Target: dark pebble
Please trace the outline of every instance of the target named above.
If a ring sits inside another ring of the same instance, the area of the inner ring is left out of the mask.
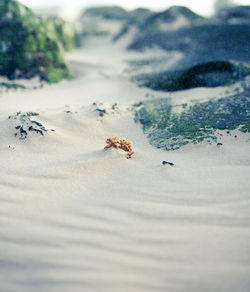
[[[162,162],[163,165],[167,165],[174,166],[174,163],[165,161],[162,161]]]

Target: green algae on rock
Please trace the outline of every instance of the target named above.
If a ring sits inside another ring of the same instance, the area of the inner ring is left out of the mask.
[[[208,101],[194,104],[189,106],[183,106],[183,110],[179,113],[174,112],[174,107],[169,99],[158,99],[144,102],[142,107],[135,112],[135,121],[142,124],[144,132],[147,134],[151,144],[156,147],[166,150],[175,150],[189,143],[196,144],[205,140],[214,141],[216,142],[219,135],[219,131],[227,130],[229,134],[231,130],[238,129],[243,132],[250,132],[250,90],[246,89],[243,93],[237,94],[232,96],[221,98],[217,100],[212,99]]]
[[[0,46],[0,75],[4,76],[12,80],[23,78],[29,79],[40,75],[40,79],[52,83],[58,82],[65,78],[70,78],[71,74],[62,56],[58,43],[49,36],[48,26],[28,8],[13,0],[2,0],[0,3],[0,33],[1,37]]]
[[[59,43],[60,43],[65,51],[69,51],[73,49],[81,46],[82,37],[80,31],[79,31],[74,23],[69,23],[58,17],[51,17],[47,18],[44,18],[44,20],[48,26],[49,36],[54,39]]]

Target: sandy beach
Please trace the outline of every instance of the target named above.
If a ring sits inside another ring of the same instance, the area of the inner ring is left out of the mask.
[[[126,39],[114,44],[107,39],[91,39],[83,48],[67,53],[66,58],[76,78],[36,90],[1,92],[0,99],[1,142],[0,147],[1,162],[0,176],[0,292],[43,292],[118,291],[217,292],[248,292],[250,285],[250,191],[249,135],[236,130],[230,135],[223,134],[221,141],[224,147],[219,147],[214,143],[189,144],[176,151],[164,151],[151,146],[140,125],[134,122],[132,105],[152,97],[172,98],[176,104],[193,99],[204,100],[212,96],[225,96],[225,88],[199,88],[171,93],[158,92],[140,87],[130,81],[127,61],[141,58],[140,53],[126,51],[123,43]],[[13,116],[18,112],[24,113],[31,112],[40,114],[35,119],[48,130],[43,136],[30,133],[27,140],[19,140],[15,135],[15,120]],[[135,154],[132,159],[127,159],[124,151],[115,149],[103,150],[106,138],[116,136],[132,141]],[[95,108],[104,107],[108,114],[101,116]],[[150,50],[146,54],[161,55],[161,50]],[[173,162],[175,166],[161,165],[164,160]]]

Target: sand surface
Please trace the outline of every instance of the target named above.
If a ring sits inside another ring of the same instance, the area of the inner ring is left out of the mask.
[[[53,292],[108,291],[225,292],[250,292],[250,181],[249,136],[237,132],[237,138],[225,134],[222,139],[223,148],[212,144],[188,145],[175,152],[167,152],[151,147],[139,124],[134,123],[131,105],[152,96],[168,97],[168,94],[137,87],[135,83],[130,82],[126,73],[127,59],[140,58],[139,54],[124,52],[122,43],[114,45],[108,41],[92,40],[82,49],[68,54],[67,58],[76,77],[73,81],[69,81],[42,89],[4,93],[0,94],[0,154],[1,158],[0,177],[0,292]],[[31,111],[40,113],[36,120],[55,132],[49,132],[44,136],[33,134],[26,140],[18,140],[14,135],[14,126],[8,117],[18,111]],[[117,135],[131,140],[136,154],[131,160],[127,160],[124,152],[113,149],[104,152],[105,138]],[[226,89],[197,89],[170,94],[177,103],[190,99],[205,99],[210,96],[222,96]],[[92,106],[92,102],[103,103],[110,113],[101,118]],[[174,162],[174,167],[161,165],[162,160]],[[119,108],[113,112],[111,108],[115,102]]]

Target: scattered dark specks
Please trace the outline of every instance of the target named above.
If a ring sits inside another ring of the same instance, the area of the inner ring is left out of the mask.
[[[167,165],[174,166],[174,163],[166,161],[162,161],[162,165]]]
[[[217,146],[222,146],[224,144],[220,143],[217,143]]]
[[[9,150],[15,150],[15,147],[14,147],[10,145],[8,146]]]

